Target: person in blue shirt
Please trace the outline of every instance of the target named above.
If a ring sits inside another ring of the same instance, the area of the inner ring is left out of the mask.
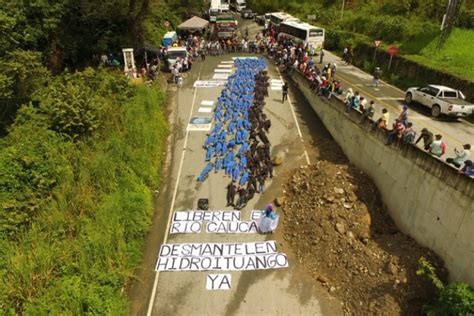
[[[220,156],[222,149],[222,144],[221,142],[217,142],[215,146],[215,156],[218,157]]]
[[[213,168],[213,163],[210,162],[206,164],[206,165],[199,176],[198,175],[197,181],[200,182],[204,182],[207,177],[209,173]]]
[[[239,183],[240,186],[244,186],[248,181],[249,174],[246,170],[241,177]]]
[[[215,173],[216,173],[220,170],[222,169],[223,164],[223,160],[221,158],[217,158],[216,160],[215,167]]]
[[[234,165],[232,169],[232,179],[233,181],[237,181],[238,178],[240,173],[238,166],[235,165],[235,161],[234,164]]]
[[[236,144],[242,144],[242,133],[239,129],[236,133],[235,140],[236,140]]]
[[[241,173],[246,168],[247,164],[247,159],[245,155],[242,155],[240,158],[239,169],[240,167]]]
[[[235,163],[232,159],[232,161],[227,162],[225,166],[225,173],[227,176],[231,176],[235,165]]]
[[[207,148],[206,155],[206,161],[210,161],[211,158],[213,153],[213,148],[214,147],[210,146]]]

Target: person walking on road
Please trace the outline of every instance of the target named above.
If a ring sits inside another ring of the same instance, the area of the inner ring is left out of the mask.
[[[460,168],[465,161],[471,156],[471,151],[470,153],[471,145],[469,144],[464,144],[462,150],[458,151],[455,147],[454,152],[456,156],[455,158],[448,158],[447,157],[446,162],[453,165],[457,168]]]
[[[227,205],[225,206],[235,206],[234,203],[236,193],[237,189],[233,181],[227,187],[227,195],[226,197],[227,201]]]
[[[376,68],[373,74],[373,85],[374,87],[378,87],[380,80],[381,76],[381,72],[379,67],[376,67]]]
[[[241,187],[238,191],[239,195],[239,199],[237,204],[236,207],[237,209],[241,209],[246,206],[248,199],[248,191],[244,188],[246,187]]]
[[[421,131],[421,135],[418,138],[415,143],[415,146],[422,138],[423,140],[423,146],[424,150],[428,151],[432,142],[434,138],[433,133],[430,132],[427,128],[423,128]]]
[[[402,122],[403,125],[407,126],[408,120],[408,106],[406,105],[404,105],[401,113],[400,114],[398,119]]]
[[[319,55],[319,64],[323,64],[324,55],[325,55],[324,51],[322,48]]]
[[[288,91],[289,89],[288,84],[286,81],[282,87],[282,102],[283,104],[288,97]]]

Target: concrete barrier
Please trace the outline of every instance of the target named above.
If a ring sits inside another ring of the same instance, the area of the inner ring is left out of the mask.
[[[401,231],[415,239],[418,243],[431,249],[444,259],[451,281],[462,281],[474,286],[474,181],[470,178],[461,175],[453,168],[412,145],[396,144],[385,146],[387,131],[370,132],[371,122],[359,125],[360,113],[353,111],[348,115],[344,113],[345,107],[341,99],[337,98],[326,99],[316,96],[309,88],[307,80],[299,73],[295,71],[291,76],[335,140],[339,144],[350,161],[372,178],[378,188],[391,216]]]

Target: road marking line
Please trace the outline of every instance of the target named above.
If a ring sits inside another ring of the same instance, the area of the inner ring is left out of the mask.
[[[189,130],[186,130],[185,138],[179,167],[175,186],[172,198],[167,224],[165,231],[165,235],[163,240],[163,244],[166,244],[168,238],[168,234],[170,229],[170,225],[174,207],[176,200],[178,189],[180,179],[184,162],[184,159],[189,136],[190,133]],[[160,272],[156,270],[155,277],[152,292],[149,303],[147,312],[147,316],[151,316],[152,311],[157,290],[157,288]],[[197,88],[194,88],[194,92],[193,99],[190,111],[188,122],[191,120],[193,114],[193,110],[195,103],[197,92]],[[201,75],[203,62],[201,64],[198,76],[198,81]]]
[[[214,101],[208,100],[204,100],[201,102],[201,106],[212,106],[214,105]]]
[[[297,119],[291,99],[290,95],[288,94],[287,96],[290,107],[292,114],[293,118],[295,122],[298,133],[298,134],[303,145],[304,152],[307,164],[309,165],[310,164],[310,160],[304,144],[304,141],[300,127],[298,122]],[[283,79],[280,72],[279,68],[277,68],[278,73],[281,80],[283,83]]]
[[[400,101],[404,101],[404,98],[396,97],[379,97],[378,100],[389,100]]]
[[[210,113],[212,112],[212,108],[206,107],[200,107],[198,110],[199,113]]]
[[[213,72],[218,73],[232,73],[233,70],[231,69],[215,69],[215,71]]]

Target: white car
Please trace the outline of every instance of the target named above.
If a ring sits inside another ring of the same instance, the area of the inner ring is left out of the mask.
[[[408,104],[415,102],[419,103],[431,109],[431,113],[433,117],[438,117],[442,114],[458,117],[465,117],[473,114],[474,110],[474,105],[466,101],[462,92],[445,86],[435,85],[429,85],[421,87],[413,87],[406,90],[405,97],[405,102]]]

